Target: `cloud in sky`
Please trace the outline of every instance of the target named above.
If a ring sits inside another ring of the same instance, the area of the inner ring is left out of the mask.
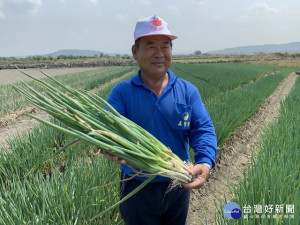
[[[39,10],[42,5],[42,0],[3,0],[2,3],[4,9],[6,6],[11,9],[11,11],[15,12],[28,14],[35,15],[39,13]],[[1,3],[0,6],[1,8]]]
[[[251,18],[249,15],[243,14],[241,15],[240,15],[235,18],[235,22],[239,24],[243,24],[248,21],[252,19]]]
[[[6,16],[5,15],[1,10],[0,8],[0,19],[4,19]]]
[[[116,17],[119,22],[123,22],[127,21],[128,17],[128,14],[126,13],[118,13],[116,16]]]
[[[3,3],[4,2],[0,1],[0,19],[4,19],[6,17],[3,11],[2,12]]]
[[[275,6],[271,6],[264,2],[258,2],[256,3],[255,3],[251,5],[247,8],[245,9],[249,11],[251,11],[252,10],[264,13],[277,13],[288,7],[285,5],[276,6],[275,8]]]
[[[142,5],[149,5],[152,3],[148,0],[141,0],[138,2]]]
[[[213,14],[212,17],[213,18],[217,20],[219,20],[223,18],[220,14]]]
[[[91,3],[95,5],[97,5],[98,4],[98,0],[90,0]]]
[[[170,14],[174,16],[180,16],[181,15],[180,11],[176,5],[167,5],[167,9]]]
[[[75,0],[0,0],[0,56],[15,56],[45,54],[66,48],[83,49],[94,49],[104,52],[113,52],[123,54],[130,54],[133,32],[137,19],[154,15],[159,15],[168,22],[172,32],[179,37],[174,43],[174,54],[191,53],[198,49],[203,52],[245,45],[270,44],[276,44],[300,41],[300,30],[295,28],[300,24],[299,12],[300,8],[300,1],[290,0],[254,0],[244,1],[236,0],[218,1],[196,0],[192,0],[188,5],[186,1],[174,0],[165,1],[155,0]]]
[[[197,3],[201,4],[206,2],[208,0],[196,0],[197,2]]]

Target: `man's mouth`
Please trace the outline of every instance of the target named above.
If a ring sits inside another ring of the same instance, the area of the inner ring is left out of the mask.
[[[163,62],[153,62],[154,65],[163,65],[165,63]]]

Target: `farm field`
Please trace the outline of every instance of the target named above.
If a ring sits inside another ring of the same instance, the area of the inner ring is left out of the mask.
[[[50,156],[58,149],[73,138],[57,132],[48,127],[36,124],[33,128],[30,120],[24,133],[20,133],[14,137],[0,136],[0,142],[7,140],[0,151],[0,224],[123,224],[117,209],[102,217],[94,217],[117,200],[118,196],[118,183],[100,187],[102,185],[118,180],[119,176],[119,167],[103,159],[98,153],[94,147],[82,143],[53,158]],[[240,138],[235,136],[263,105],[269,97],[273,95],[282,84],[289,83],[290,85],[285,94],[287,95],[298,77],[292,72],[300,68],[282,66],[242,64],[237,63],[195,64],[177,64],[173,65],[171,69],[180,77],[189,81],[197,86],[205,104],[214,122],[218,138],[219,153],[217,166],[213,172],[212,178],[202,190],[193,192],[189,221],[189,225],[200,224],[199,212],[204,216],[214,215],[214,200],[222,200],[223,195],[199,203],[198,198],[203,194],[209,195],[210,188],[215,188],[228,189],[227,184],[219,185],[214,176],[220,169],[225,167],[223,163],[228,163],[233,157],[230,147],[234,138]],[[59,76],[60,80],[78,89],[91,91],[106,99],[111,88],[118,82],[135,74],[137,68],[133,66],[113,66],[94,69],[89,71]],[[43,114],[29,105],[8,85],[0,85],[1,104],[0,117],[0,134],[5,130],[5,134],[11,133],[8,127],[14,124],[16,131],[25,119],[25,113],[29,112],[39,116]],[[214,224],[215,218],[207,218],[208,224]],[[251,163],[251,150],[249,148],[248,157]],[[204,211],[200,204],[209,205]],[[270,181],[277,179],[270,175]]]
[[[20,72],[16,72],[16,69],[6,69],[4,70],[0,70],[0,85],[11,84],[9,83],[19,82],[22,76],[22,80],[29,80],[28,78],[23,76]],[[81,68],[77,67],[75,68],[65,68],[47,69],[43,69],[43,71],[52,75],[53,76],[63,75],[68,74],[76,73],[85,71],[94,70],[95,70],[95,68],[89,67],[83,67]],[[39,71],[38,69],[23,69],[22,71],[29,73],[36,77],[40,78],[43,76]]]
[[[34,112],[37,110],[31,106],[13,89],[11,85],[2,85],[0,88],[0,106],[0,127],[3,127],[0,136],[0,142],[9,135],[14,134],[21,131],[29,129],[32,127],[32,124],[36,124],[36,121],[28,118],[24,117],[25,114]],[[134,73],[134,67],[120,67],[117,66],[113,67],[105,67],[100,69],[92,70],[88,70],[84,72],[75,73],[67,74],[59,78],[61,81],[66,82],[75,87],[82,90],[91,90],[96,93],[103,93],[104,99],[108,94],[110,89],[118,80],[126,78]],[[46,113],[39,112],[39,116],[43,118],[47,117]],[[35,71],[35,74],[39,75],[37,77],[45,76],[38,71]],[[86,78],[85,80],[81,79],[82,75]],[[21,74],[18,72],[16,72],[20,78]],[[57,70],[53,73],[57,75]],[[11,71],[9,71],[9,76],[11,75]],[[101,76],[104,72],[106,75]],[[20,121],[17,124],[16,121]],[[59,69],[60,73],[62,71]],[[24,74],[23,77],[28,78],[24,76]]]
[[[238,224],[296,224],[300,221],[300,217],[298,212],[299,208],[300,198],[299,193],[300,189],[299,184],[299,173],[300,169],[299,165],[300,151],[300,118],[299,114],[300,106],[300,79],[297,79],[294,89],[285,100],[281,103],[279,119],[265,130],[262,136],[261,144],[254,153],[252,163],[250,164],[246,175],[245,173],[238,186],[232,186],[233,201],[239,204],[244,210],[243,220],[239,220]],[[218,224],[237,224],[233,221],[229,221],[225,218],[221,207],[216,220]]]

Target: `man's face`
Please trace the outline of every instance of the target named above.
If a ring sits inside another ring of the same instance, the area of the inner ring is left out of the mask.
[[[172,48],[170,39],[168,37],[161,35],[154,35],[142,37],[139,41],[138,47],[134,46],[132,48],[133,57],[137,62],[140,68],[143,75],[146,76],[152,76],[156,77],[166,75],[167,69],[171,66],[172,58]]]

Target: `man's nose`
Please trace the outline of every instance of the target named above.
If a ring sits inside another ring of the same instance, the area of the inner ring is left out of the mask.
[[[158,57],[163,57],[164,55],[163,49],[161,47],[157,47],[156,50],[155,56]]]

